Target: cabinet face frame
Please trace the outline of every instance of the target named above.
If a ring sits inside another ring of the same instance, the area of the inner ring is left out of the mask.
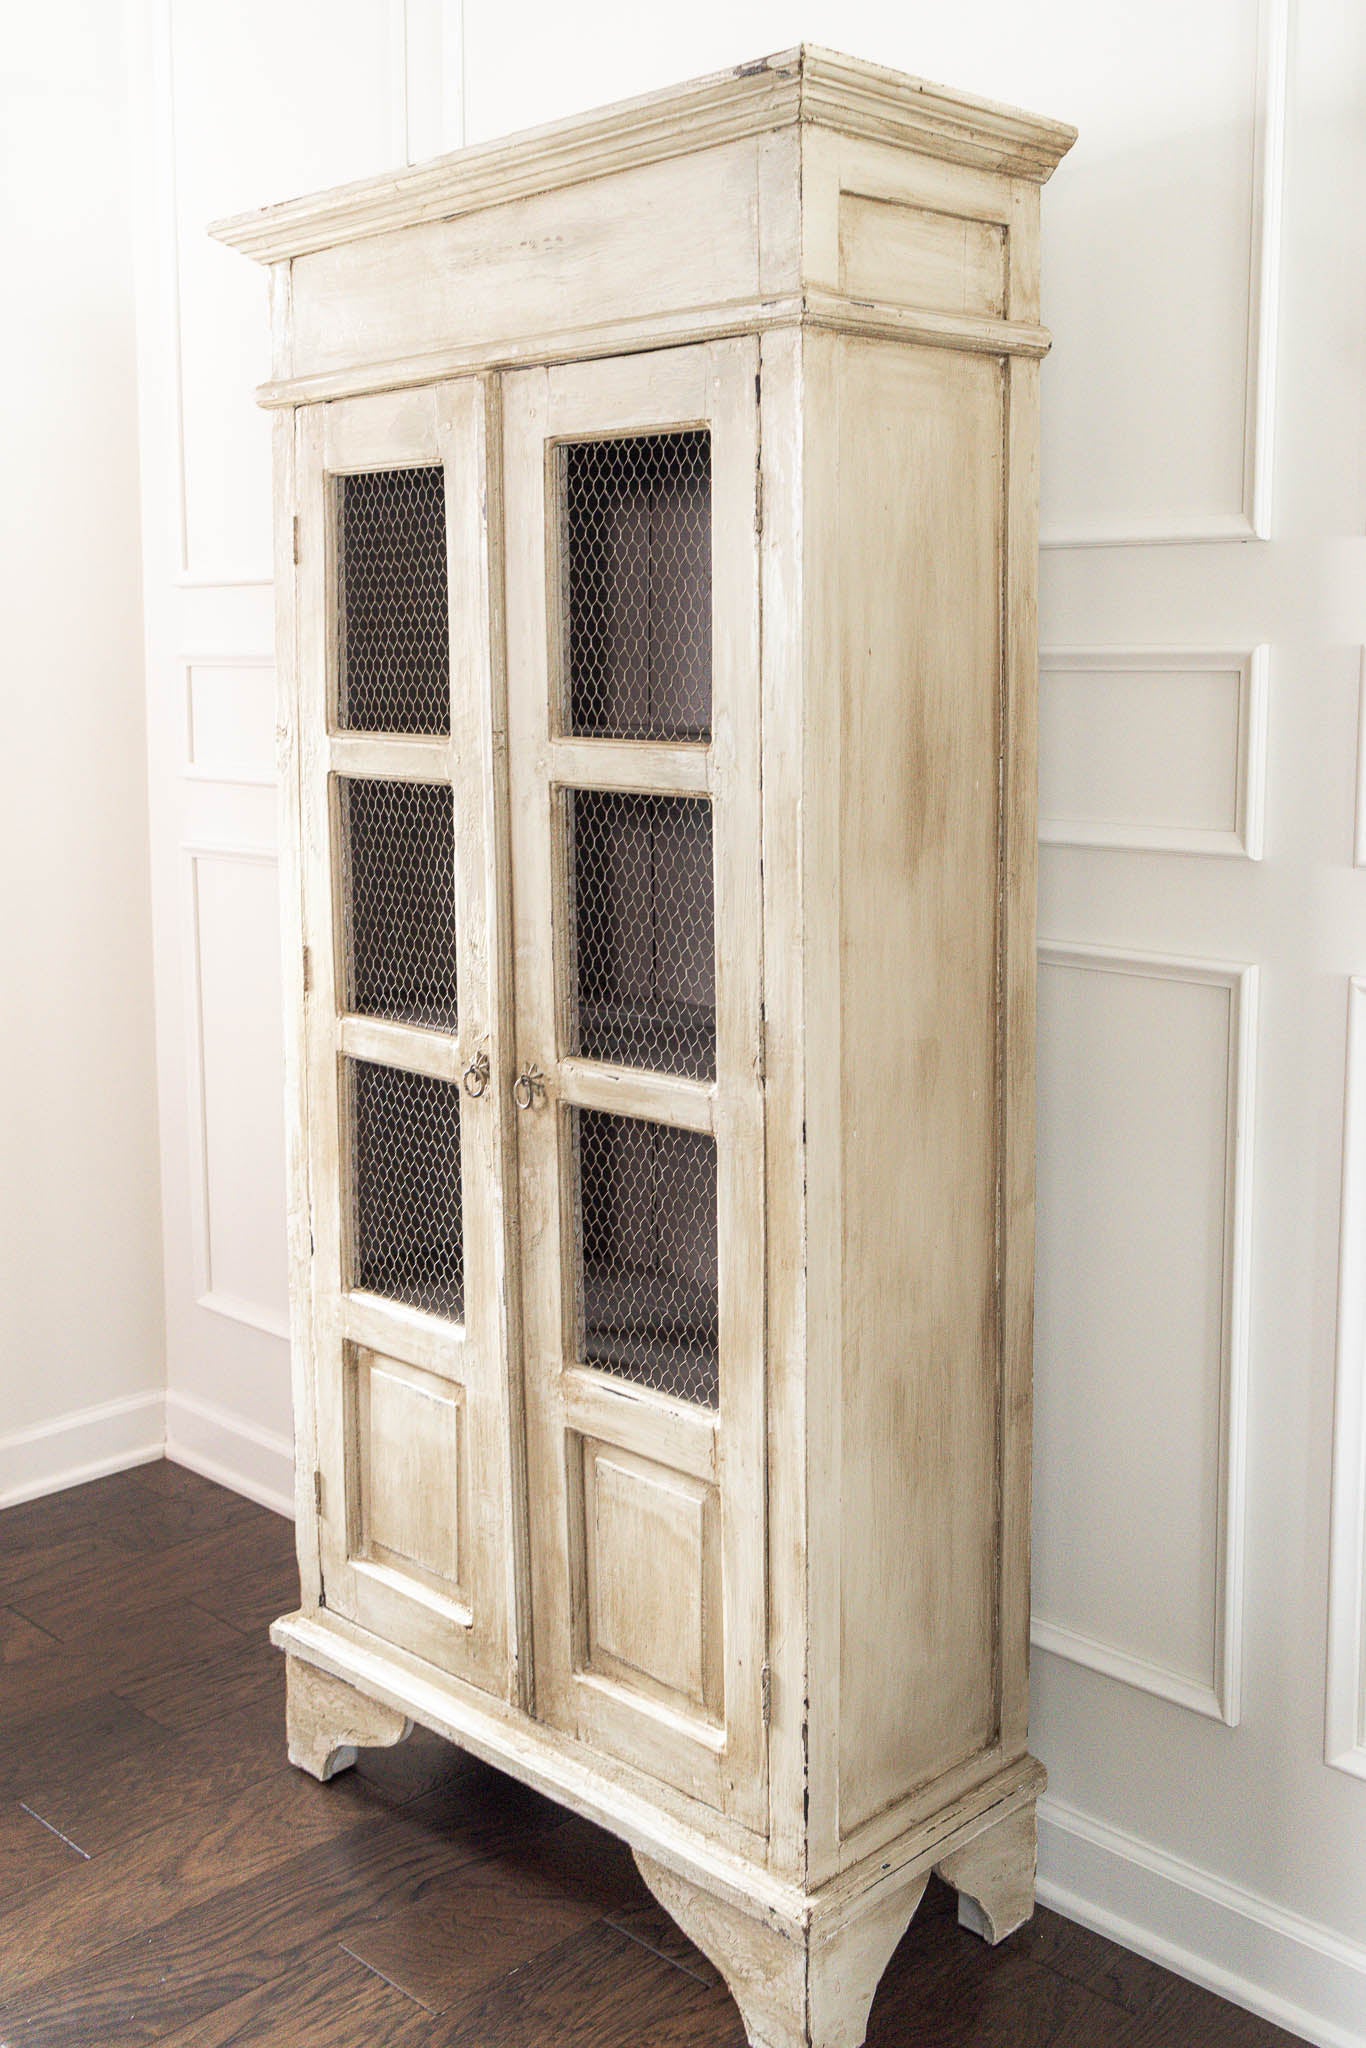
[[[764,1158],[759,748],[758,343],[745,339],[510,374],[504,387],[508,664],[518,1070],[537,1069],[543,1089],[519,1118],[527,1429],[538,1716],[759,1831],[767,1827]],[[711,742],[585,739],[558,734],[557,507],[550,496],[558,443],[702,427],[711,435],[712,715]],[[569,938],[563,791],[571,788],[706,795],[712,803],[717,1040],[715,1082],[629,1069],[570,1055],[564,1037]],[[585,1368],[573,1357],[575,1266],[570,1125],[573,1110],[597,1110],[711,1134],[716,1144],[720,1387],[714,1411]],[[593,1634],[620,1595],[609,1583],[633,1561],[592,1551],[612,1540],[599,1503],[617,1500],[617,1528],[650,1529],[655,1497],[661,1516],[693,1517],[698,1552],[689,1583],[652,1586],[638,1573],[642,1642],[662,1642],[669,1626],[700,1632],[690,1705],[643,1670],[631,1682],[617,1656],[593,1653]]]
[[[322,1594],[328,1608],[456,1676],[511,1699],[519,1689],[515,1620],[523,1549],[513,1508],[520,1430],[508,1366],[513,1329],[506,1076],[497,1065],[506,995],[499,919],[506,916],[500,769],[501,679],[497,657],[498,538],[487,509],[496,500],[497,392],[493,382],[472,378],[411,393],[350,399],[301,410],[296,417],[299,795],[306,960],[302,1066],[308,1098],[307,1165],[313,1247],[309,1310],[318,1469],[317,1508]],[[337,729],[340,477],[432,465],[443,467],[450,662],[450,735],[418,737]],[[457,982],[457,1028],[449,1031],[347,1013],[339,782],[346,777],[444,786],[452,790]],[[349,1079],[355,1060],[416,1074],[458,1091],[464,1321],[459,1323],[353,1285]],[[397,1478],[368,1475],[370,1422],[406,1453]],[[492,1061],[487,1089],[474,1100],[460,1078],[482,1052]]]

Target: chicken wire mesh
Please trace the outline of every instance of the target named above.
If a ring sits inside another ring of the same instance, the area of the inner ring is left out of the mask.
[[[452,1032],[458,1027],[453,793],[449,786],[395,780],[342,778],[339,783],[341,887],[346,969],[346,1008],[351,1012]]]
[[[575,948],[571,1014],[571,1048],[584,1057],[697,1078],[715,1078],[715,991],[711,805],[706,798],[641,795],[579,789],[566,793]]]
[[[584,1363],[656,1391],[713,1408],[717,1405],[719,1384],[716,1155],[714,1139],[705,1134],[599,1111],[575,1109],[572,1115],[580,1355]]]
[[[455,1083],[362,1060],[348,1061],[351,1122],[352,1232],[352,1285],[455,1321],[463,1320],[464,1290],[459,1088]]]
[[[351,474],[340,479],[339,548],[339,727],[378,732],[442,734],[450,731],[450,674],[444,470],[439,466]]]
[[[559,451],[563,648],[567,727],[574,736],[676,740],[709,738],[711,725],[711,444],[705,429],[563,444]]]

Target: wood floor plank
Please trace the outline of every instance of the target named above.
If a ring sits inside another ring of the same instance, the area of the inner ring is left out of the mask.
[[[508,1872],[493,1859],[480,1861],[455,1881],[437,1884],[410,1908],[362,1924],[343,1939],[346,1951],[436,2015],[530,1963],[548,1949],[594,1924],[599,1917],[593,1908],[553,1890],[529,1884],[523,1872]]]
[[[0,1607],[0,1670],[31,1665],[35,1660],[52,1656],[59,1646],[55,1637],[13,1609]]]
[[[67,1706],[49,1704],[40,1688],[27,1696],[23,1717],[0,1720],[0,1793],[14,1793],[18,1783],[33,1784],[40,1773],[57,1770],[96,1775],[125,1754],[161,1746],[165,1733],[128,1702],[106,1692]]]
[[[0,1914],[27,1902],[37,1890],[81,1868],[86,1860],[78,1848],[58,1835],[15,1799],[0,1803]]]
[[[204,1619],[231,1639],[207,1654],[119,1681],[119,1694],[161,1727],[181,1734],[209,1728],[226,1715],[262,1703],[274,1703],[284,1723],[284,1661],[268,1642],[249,1639],[207,1615]]]
[[[1131,2014],[1134,2025],[1124,2038],[1124,2048],[1186,2048],[1195,2041],[1203,2048],[1297,2048],[1297,2038],[1273,2023],[1232,2005],[1207,1990],[1179,1978],[1144,1958],[1106,1943],[1107,1952],[1088,1980],[1090,1988]]]
[[[263,1988],[233,2001],[167,2038],[167,2048],[424,2048],[430,2028],[430,2016],[340,1949],[324,1950]]]
[[[372,1808],[355,1824],[308,1847],[263,1874],[240,1878],[241,1839],[224,1832],[217,1867],[241,1880],[178,1909],[159,1925],[54,1970],[0,1998],[0,2036],[8,2048],[67,2048],[66,2025],[82,2028],[103,2048],[140,2048],[201,2020],[220,2006],[261,1989],[326,1944],[346,1941],[365,1921],[403,1910],[461,1862],[497,1852],[529,1824],[516,1799],[502,1799],[495,1784],[467,1800],[459,1827],[434,1826],[420,1814],[422,1799],[395,1809]],[[313,1787],[324,1814],[346,1777],[327,1787]],[[150,1854],[156,1837],[145,1837],[134,1848]],[[296,1773],[293,1781],[305,1796],[310,1782]],[[272,1829],[283,1825],[276,1801]]]
[[[28,1902],[23,1913],[0,1916],[0,1981],[10,1999],[23,1990],[38,1990],[70,1956],[92,1957],[134,1937],[142,1938],[229,1894],[250,1893],[263,1879],[363,1826],[380,1827],[394,1810],[363,1781],[349,1775],[325,1787],[282,1764],[274,1773],[230,1796],[217,1792],[214,1800],[106,1851]]]
[[[78,1641],[90,1631],[93,1616],[103,1608],[128,1618],[163,1606],[176,1599],[194,1602],[233,1621],[223,1596],[258,1572],[276,1571],[283,1586],[297,1585],[291,1529],[277,1518],[265,1516],[258,1522],[187,1538],[152,1557],[120,1545],[104,1545],[88,1556],[62,1562],[49,1574],[35,1568],[9,1593],[10,1604],[31,1621],[63,1640]]]
[[[725,1987],[706,1986],[601,1921],[502,1981],[489,1992],[454,2007],[434,2023],[429,2048],[527,2048],[527,2044],[553,2043],[555,2048],[687,2048],[745,2048],[744,2028]]]

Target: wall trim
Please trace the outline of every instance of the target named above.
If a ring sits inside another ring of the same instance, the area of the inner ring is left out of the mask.
[[[1256,1059],[1258,970],[1255,965],[1041,939],[1038,948],[1039,965],[1226,987],[1229,992],[1224,1230],[1220,1347],[1221,1361],[1213,1672],[1210,1686],[1036,1615],[1030,1633],[1036,1646],[1176,1704],[1236,1726],[1240,1717],[1244,1599],[1244,1547],[1252,1234],[1252,1161]]]
[[[1325,1734],[1325,1760],[1330,1766],[1366,1780],[1366,977],[1353,977],[1349,984],[1345,1076],[1333,1480],[1330,1532],[1330,1577]]]
[[[219,860],[257,866],[278,866],[278,852],[271,846],[188,839],[180,847],[184,867],[182,929],[184,943],[189,1147],[191,1176],[191,1229],[194,1294],[198,1306],[288,1341],[289,1321],[266,1305],[216,1287],[212,1264],[211,1201],[198,874],[201,860]]]
[[[160,1459],[164,1450],[164,1395],[160,1387],[60,1415],[48,1421],[0,1437],[0,1508],[41,1497],[115,1472]]]
[[[1041,844],[1120,850],[1136,850],[1260,860],[1263,855],[1267,764],[1270,646],[1263,643],[1251,649],[1225,650],[1174,647],[1060,648],[1039,652],[1040,678],[1053,673],[1129,673],[1141,676],[1188,672],[1211,675],[1235,672],[1239,675],[1235,775],[1235,820],[1231,830],[1042,817],[1039,833]]]
[[[294,1516],[294,1457],[292,1440],[197,1397],[172,1389],[165,1398],[166,1433],[165,1457],[290,1519]]]
[[[1246,349],[1241,367],[1244,380],[1243,454],[1240,505],[1235,513],[1151,518],[1108,526],[1102,521],[1047,531],[1040,538],[1041,549],[1174,545],[1269,539],[1272,531],[1275,440],[1275,409],[1279,339],[1290,27],[1293,0],[1259,0],[1257,15],[1257,63],[1250,173],[1251,195],[1248,253],[1249,285]]]
[[[1366,2048],[1366,1948],[1324,1926],[1047,1795],[1039,1801],[1039,1898],[1042,1904],[1324,2048]]]

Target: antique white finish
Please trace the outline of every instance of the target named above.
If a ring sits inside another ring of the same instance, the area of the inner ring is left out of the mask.
[[[320,1777],[421,1721],[621,1834],[657,1896],[726,1974],[756,2048],[858,2048],[879,1975],[936,1867],[959,1889],[964,1922],[998,1941],[1031,1911],[1039,1767],[1026,1753],[1032,1263],[1038,357],[1038,192],[1073,131],[807,47],[670,93],[224,224],[216,232],[273,270],[282,754],[291,1067],[290,1163],[303,1607],[273,1631],[289,1658],[291,1756]],[[594,722],[579,694],[591,653],[622,723]],[[384,711],[425,664],[425,712]]]

